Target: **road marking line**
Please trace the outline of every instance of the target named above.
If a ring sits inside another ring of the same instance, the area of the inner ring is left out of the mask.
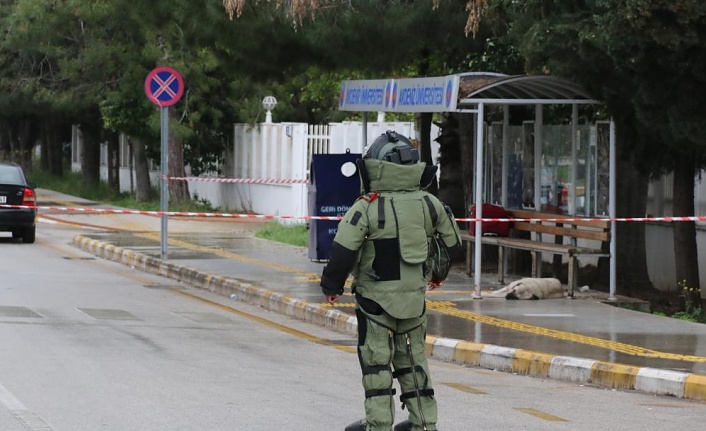
[[[528,317],[575,317],[575,314],[561,313],[526,313],[522,315]]]
[[[39,416],[35,413],[27,409],[21,401],[20,401],[0,383],[0,403],[6,406],[6,407],[15,419],[22,424],[30,431],[52,431],[53,429]]]
[[[469,386],[457,383],[447,382],[442,382],[442,384],[452,388],[455,389],[468,393],[478,395],[487,395],[488,393],[484,391],[477,389],[473,388]]]
[[[513,409],[545,420],[547,421],[564,422],[570,422],[567,420],[559,417],[537,410],[533,408],[513,407]]]
[[[0,402],[6,406],[10,411],[17,410],[27,410],[25,406],[15,397],[0,383]]]

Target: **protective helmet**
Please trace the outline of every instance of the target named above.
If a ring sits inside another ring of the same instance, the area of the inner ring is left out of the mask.
[[[411,144],[408,138],[391,130],[388,130],[373,141],[363,158],[370,158],[382,160],[403,165],[409,165],[417,163],[420,160],[418,151]]]

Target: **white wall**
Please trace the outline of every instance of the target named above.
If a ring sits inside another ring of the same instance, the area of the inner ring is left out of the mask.
[[[233,146],[224,155],[223,178],[256,179],[307,180],[312,154],[326,154],[345,153],[348,148],[353,153],[362,153],[364,149],[362,141],[362,122],[344,122],[321,126],[312,126],[302,123],[234,124]],[[212,205],[224,212],[243,211],[267,215],[303,217],[308,215],[307,183],[275,184],[233,183],[209,181],[189,181],[189,190],[192,196],[208,200]],[[367,129],[368,142],[387,130],[393,129],[413,139],[417,137],[413,122],[370,122]],[[130,176],[134,177],[124,159],[128,154],[126,140],[122,138],[120,152],[120,191],[131,191]],[[79,172],[82,137],[79,129],[74,127],[72,169]],[[107,146],[101,145],[101,178],[107,179]],[[156,169],[150,171],[151,183],[157,186],[160,172]],[[208,173],[200,177],[219,179],[217,173]],[[433,144],[432,152],[435,159],[438,154],[438,146]],[[438,129],[432,129],[432,137],[436,136]]]

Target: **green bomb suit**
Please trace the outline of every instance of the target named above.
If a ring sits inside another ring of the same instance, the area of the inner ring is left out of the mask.
[[[458,227],[450,212],[437,198],[421,188],[422,177],[431,170],[423,163],[401,165],[382,160],[367,158],[362,160],[366,173],[361,173],[367,193],[357,200],[339,223],[329,261],[323,272],[321,284],[324,295],[341,295],[348,275],[352,272],[359,335],[358,354],[363,376],[362,381],[365,392],[365,413],[364,430],[369,431],[390,431],[394,421],[393,378],[397,378],[401,389],[401,400],[409,415],[409,423],[412,430],[436,430],[437,408],[425,354],[426,321],[425,294],[430,275],[426,266],[431,236],[438,231],[444,245],[452,252],[461,247]]]

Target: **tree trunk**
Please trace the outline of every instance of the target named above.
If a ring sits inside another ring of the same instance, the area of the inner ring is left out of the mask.
[[[28,117],[18,122],[17,135],[14,139],[18,140],[17,145],[15,149],[18,154],[15,155],[15,160],[26,169],[31,170],[33,163],[33,150],[39,138],[40,132],[39,134],[40,126],[34,118]]]
[[[168,146],[169,148],[168,173],[168,177],[185,177],[185,169],[183,153],[183,145],[180,139],[176,139],[172,134],[170,134]],[[169,180],[169,198],[177,202],[185,203],[191,201],[187,181],[179,181]]]
[[[95,125],[87,123],[80,124],[83,140],[81,160],[81,169],[85,182],[90,185],[98,185],[100,182],[100,129]]]
[[[700,284],[695,222],[673,222],[674,247],[676,270],[676,282],[684,289],[698,289]],[[678,168],[674,170],[673,197],[673,217],[690,217],[695,215],[694,195],[695,179],[695,158],[688,154],[679,154],[676,163]],[[701,299],[695,292],[690,290],[685,293],[690,295],[691,302],[699,303]]]
[[[0,159],[4,159],[11,160],[11,134],[8,129],[6,125],[0,125],[0,129],[1,128],[5,129],[0,134]]]
[[[426,163],[428,165],[433,166],[436,164],[432,157],[431,144],[431,129],[433,114],[431,113],[421,113],[416,116],[417,128],[419,131],[419,148],[421,161]],[[438,195],[438,185],[436,175],[427,189],[427,190],[434,195]]]
[[[120,192],[120,179],[119,172],[120,168],[119,157],[119,150],[120,136],[118,132],[107,131],[108,153],[107,167],[108,179],[108,189],[117,196]]]
[[[618,290],[625,294],[631,294],[653,289],[647,270],[645,232],[645,224],[640,222],[618,222],[616,226],[616,233],[617,249],[616,264],[617,270],[616,279]],[[646,202],[648,177],[637,172],[632,161],[619,159],[617,166],[618,173],[616,196],[616,213],[618,218],[637,217],[644,217],[646,210]],[[601,259],[601,274],[605,275],[603,281],[608,285],[609,263],[607,259]]]
[[[439,162],[441,170],[440,174],[438,196],[441,201],[447,204],[451,208],[454,215],[458,218],[463,218],[467,217],[463,188],[462,153],[460,152],[461,140],[459,136],[459,118],[458,114],[450,113],[445,113],[440,126],[442,131],[440,136],[435,139],[439,144]]]
[[[42,156],[47,158],[47,162],[46,169],[53,175],[59,177],[63,176],[63,156],[60,124],[53,114],[48,114],[43,118],[42,137],[42,141],[43,147]]]
[[[616,259],[617,272],[616,276],[617,292],[625,294],[639,296],[650,293],[655,290],[649,278],[647,267],[645,233],[645,224],[638,222],[618,222],[614,233],[617,242]],[[646,175],[642,174],[635,168],[636,164],[629,149],[634,147],[633,143],[636,138],[633,126],[629,124],[616,122],[616,136],[619,149],[626,149],[618,156],[616,170],[618,174],[616,180],[616,211],[617,217],[644,217],[646,210],[648,179]],[[601,276],[601,282],[607,287],[609,283],[609,260],[602,257],[599,262],[599,272]],[[604,244],[604,250],[608,252],[608,244]]]
[[[416,124],[419,131],[419,143],[420,159],[428,165],[432,166],[436,164],[432,158],[431,145],[431,129],[433,113],[417,113],[415,117]],[[429,49],[423,46],[419,53],[418,74],[419,77],[427,76],[429,72]],[[427,189],[432,195],[438,195],[438,190],[439,186],[437,182],[437,177],[435,176]]]
[[[142,202],[149,201],[151,197],[151,189],[148,160],[146,154],[144,141],[138,140],[131,140],[131,144],[133,148],[135,169],[136,193],[136,200]]]

